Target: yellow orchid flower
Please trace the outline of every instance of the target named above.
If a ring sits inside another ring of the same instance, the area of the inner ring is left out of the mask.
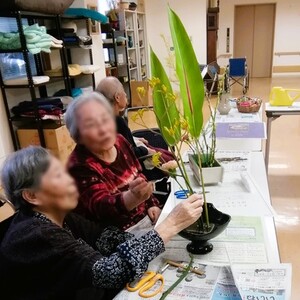
[[[138,95],[142,98],[145,97],[146,93],[146,91],[144,87],[138,87],[137,90]]]
[[[142,119],[144,115],[144,113],[146,110],[144,107],[143,109],[139,109],[137,112],[138,116],[139,114],[140,119]]]
[[[183,130],[187,130],[188,128],[188,122],[183,118],[182,117],[180,121],[181,127]]]
[[[167,87],[163,84],[162,84],[161,88],[164,93],[167,93]]]
[[[136,122],[139,118],[138,112],[136,112],[131,116],[131,120],[134,122]]]
[[[161,152],[155,152],[157,153],[153,154],[152,159],[152,163],[154,167],[158,167],[162,164],[161,163],[160,159],[162,154]]]
[[[156,86],[160,84],[160,82],[161,82],[159,78],[155,77],[154,77],[149,80],[149,84],[151,88],[155,88]]]

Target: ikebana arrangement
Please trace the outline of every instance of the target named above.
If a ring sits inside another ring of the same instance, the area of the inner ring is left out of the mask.
[[[196,56],[189,37],[180,19],[170,7],[168,12],[170,29],[175,53],[176,65],[176,74],[178,78],[180,90],[180,95],[174,93],[171,83],[163,66],[152,48],[150,53],[151,63],[152,77],[149,81],[153,94],[153,108],[160,131],[173,154],[175,162],[170,162],[165,164],[161,162],[159,153],[153,156],[153,162],[156,167],[160,167],[172,177],[176,180],[181,189],[186,192],[186,197],[194,193],[193,187],[191,183],[191,179],[188,175],[187,167],[183,159],[182,150],[183,145],[186,143],[193,152],[192,157],[197,166],[194,171],[198,177],[204,199],[203,214],[196,223],[181,232],[180,235],[192,241],[187,246],[188,251],[195,254],[204,254],[212,251],[213,247],[208,241],[222,232],[226,227],[230,220],[230,216],[219,211],[210,203],[206,201],[204,167],[214,167],[216,163],[215,158],[216,145],[215,144],[215,126],[216,108],[209,102],[211,117],[212,135],[214,135],[210,144],[205,138],[205,133],[203,129],[203,105],[205,101],[205,88]],[[140,110],[134,115],[133,120],[145,126],[146,125],[142,118],[145,110]],[[142,97],[145,92],[141,87],[138,91]]]

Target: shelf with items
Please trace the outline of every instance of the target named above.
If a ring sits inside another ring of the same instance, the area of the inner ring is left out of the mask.
[[[58,50],[59,54],[62,76],[48,78],[45,82],[44,72],[45,68],[45,56],[41,51],[35,50],[34,54],[31,54],[33,44],[29,44],[23,32],[32,26],[38,29],[47,24],[47,29],[49,25],[53,25],[53,29],[57,31],[59,40],[61,40],[61,25],[63,17],[58,15],[44,15],[27,12],[7,12],[1,11],[1,17],[10,18],[15,20],[16,28],[14,31],[16,38],[16,43],[20,43],[21,48],[13,49],[0,49],[1,57],[0,83],[3,101],[14,148],[16,150],[20,148],[20,144],[16,132],[19,127],[18,125],[26,126],[30,123],[34,123],[35,129],[37,133],[40,145],[45,147],[44,127],[45,121],[40,114],[40,104],[37,99],[49,99],[48,94],[51,90],[51,94],[58,87],[65,91],[65,95],[72,96],[72,86],[74,86],[74,79],[69,73],[67,64],[72,63],[67,59],[71,58],[71,49],[76,48],[81,49],[80,45],[66,45],[59,41],[61,46],[51,47],[50,51]],[[28,89],[29,95],[24,91],[24,100],[31,104],[30,116],[24,116],[15,115],[11,110],[12,103],[18,104],[10,100],[15,89]],[[84,49],[84,51],[88,51],[91,65],[93,64],[91,49]],[[9,63],[2,63],[6,53]],[[89,27],[87,25],[86,30],[89,36]],[[94,76],[92,76],[92,83],[94,87]],[[29,25],[25,30],[22,25]],[[58,120],[60,117],[52,118]],[[64,110],[61,108],[61,114]],[[87,20],[84,22],[88,25]],[[20,61],[22,63],[20,68]],[[50,85],[55,83],[56,85]]]
[[[134,79],[138,81],[144,81],[148,76],[149,63],[148,60],[148,45],[147,41],[146,30],[145,13],[140,12],[136,11],[129,11],[125,10],[119,12],[120,29],[125,30],[126,37],[130,40],[132,44],[132,48],[128,47],[128,53],[129,61],[134,63],[134,66],[133,71],[130,71],[130,80]]]
[[[102,37],[103,41],[109,41],[110,47],[106,47],[104,42],[103,44],[105,61],[108,66],[106,69],[106,76],[114,76],[118,78],[122,83],[125,91],[130,99],[130,90],[127,83],[128,79],[130,76],[128,54],[129,49],[128,46],[128,40],[126,35],[125,30],[114,30],[110,24],[101,24],[101,29]]]

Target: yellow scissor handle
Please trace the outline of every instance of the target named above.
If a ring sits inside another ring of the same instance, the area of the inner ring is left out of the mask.
[[[157,274],[152,278],[143,286],[141,288],[139,291],[139,296],[143,297],[144,298],[149,298],[154,296],[161,292],[163,288],[164,284],[164,278],[161,274]],[[147,291],[158,281],[161,281],[161,283],[158,289],[151,293],[144,293]]]
[[[151,271],[146,271],[144,275],[138,283],[133,287],[131,287],[129,283],[126,285],[126,289],[131,292],[134,292],[138,290],[142,287],[150,280],[154,277],[155,277],[156,273]]]

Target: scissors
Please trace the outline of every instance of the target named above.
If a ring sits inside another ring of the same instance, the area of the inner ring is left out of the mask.
[[[175,191],[174,194],[177,199],[187,199],[189,194],[189,191],[187,190],[177,190],[179,191]]]
[[[162,274],[169,266],[168,262],[157,272],[149,271],[145,272],[144,276],[140,279],[126,285],[126,289],[131,292],[139,291],[138,295],[143,298],[149,298],[154,296],[161,292],[163,288],[164,284],[164,278]],[[155,285],[159,280],[161,283],[158,289],[151,293],[145,293],[149,290]]]

